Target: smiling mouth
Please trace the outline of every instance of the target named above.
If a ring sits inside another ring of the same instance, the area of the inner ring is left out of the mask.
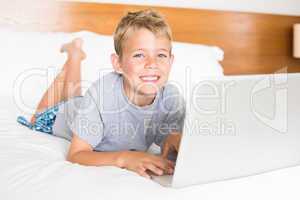
[[[144,82],[149,82],[153,83],[157,82],[160,78],[160,76],[156,75],[149,75],[145,76],[140,76],[140,79]]]

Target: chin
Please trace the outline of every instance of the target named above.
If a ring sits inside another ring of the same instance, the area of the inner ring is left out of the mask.
[[[155,97],[158,92],[159,87],[158,89],[158,87],[153,87],[153,85],[149,86],[144,86],[143,88],[139,88],[141,89],[137,92],[141,95],[151,97],[151,96]]]
[[[141,95],[149,97],[155,97],[157,95],[157,91],[155,90],[152,91],[148,91],[140,90],[139,93]]]

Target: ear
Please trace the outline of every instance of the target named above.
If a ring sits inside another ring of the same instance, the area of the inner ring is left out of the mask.
[[[120,62],[119,57],[116,53],[112,53],[111,56],[111,62],[115,71],[120,74],[122,74],[123,71],[122,70]]]

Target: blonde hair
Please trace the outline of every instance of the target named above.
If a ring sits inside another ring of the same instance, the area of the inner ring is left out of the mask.
[[[145,9],[147,10],[143,10],[135,12],[128,12],[120,21],[117,26],[113,36],[114,42],[114,46],[116,53],[119,57],[122,57],[122,52],[123,44],[126,39],[126,34],[130,29],[137,30],[143,28],[145,28],[152,32],[153,34],[158,35],[162,35],[166,37],[171,41],[172,41],[172,35],[171,30],[169,26],[163,17],[157,12],[151,9]]]

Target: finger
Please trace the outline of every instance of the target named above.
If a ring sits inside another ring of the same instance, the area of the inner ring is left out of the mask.
[[[166,172],[169,171],[169,168],[173,168],[172,165],[169,165],[168,160],[164,158],[160,157],[162,156],[157,156],[157,158],[156,158],[152,161],[153,163],[154,164],[162,170],[164,171],[162,172]]]
[[[169,160],[167,160],[168,166],[172,168],[176,167],[175,166],[175,163],[173,161]]]
[[[168,166],[167,171],[165,173],[169,174],[173,174],[175,166],[174,162],[169,160],[167,160]]]
[[[145,168],[149,170],[155,174],[156,175],[163,175],[163,172],[165,172],[161,169],[155,166],[154,164],[150,163],[145,163],[144,165],[144,169]]]
[[[145,170],[141,169],[137,171],[138,174],[143,177],[149,179],[151,179],[151,176],[148,174],[147,174]]]
[[[170,175],[174,173],[174,169],[172,168],[167,168],[169,169],[165,171],[165,175],[166,174]]]
[[[159,161],[154,161],[153,165],[161,171],[159,172],[158,172],[159,174],[156,173],[156,175],[158,175],[169,174],[173,172],[173,168],[172,167],[168,165],[167,161],[163,161],[161,160]]]

